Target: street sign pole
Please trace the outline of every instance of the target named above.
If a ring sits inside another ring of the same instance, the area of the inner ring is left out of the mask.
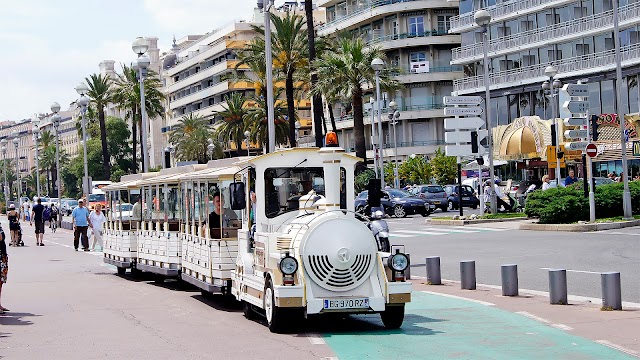
[[[589,191],[588,195],[589,203],[589,208],[590,222],[594,224],[596,220],[595,205],[595,199],[593,177],[593,173],[592,156],[586,156],[587,160],[587,174],[585,174],[585,178],[589,177],[588,178],[588,185]],[[591,144],[591,122],[587,120],[588,138],[588,143]],[[587,113],[587,119],[589,119],[589,113]]]
[[[459,214],[461,218],[463,216],[462,195],[462,168],[461,159],[459,156],[457,160],[458,162],[458,192],[457,190],[458,196],[458,200]]]

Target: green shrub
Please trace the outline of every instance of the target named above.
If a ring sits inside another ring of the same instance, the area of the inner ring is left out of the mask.
[[[589,216],[589,208],[588,201],[578,189],[571,187],[566,188],[554,188],[543,191],[536,191],[528,195],[526,203],[525,213],[530,217],[535,217],[539,218],[539,222],[544,224],[555,223],[573,223],[582,220],[587,220]]]
[[[596,213],[596,218],[623,216],[623,183],[616,183],[614,184],[610,184],[598,186],[595,191]],[[640,214],[640,182],[630,182],[629,185],[632,201],[632,209],[634,214]]]
[[[376,174],[374,170],[370,169],[366,169],[360,173],[355,177],[355,189],[357,193],[358,193],[367,189],[366,188],[368,184],[370,179],[376,178]]]

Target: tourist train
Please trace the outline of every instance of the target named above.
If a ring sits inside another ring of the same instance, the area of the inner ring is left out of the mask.
[[[291,331],[294,322],[309,315],[339,312],[345,314],[379,313],[386,328],[399,328],[403,322],[405,305],[411,300],[411,283],[404,280],[409,261],[401,246],[391,246],[391,253],[380,249],[364,218],[354,211],[355,167],[359,160],[338,147],[336,134],[328,133],[326,141],[328,147],[285,149],[259,156],[214,160],[205,165],[188,165],[147,173],[123,176],[120,182],[104,187],[111,210],[104,231],[104,262],[117,266],[118,274],[144,272],[153,273],[157,282],[173,277],[201,288],[203,295],[218,294],[240,301],[247,319],[259,314],[266,317],[269,329],[274,332]]]

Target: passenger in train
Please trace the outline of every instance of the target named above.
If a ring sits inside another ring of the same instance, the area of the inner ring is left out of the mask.
[[[257,197],[255,191],[251,189],[250,196],[250,208],[249,206],[250,211],[249,216],[250,224],[255,224],[256,222],[257,201]]]
[[[137,221],[142,220],[142,200],[143,199],[139,198],[138,199],[132,208],[132,219]]]
[[[209,214],[208,219],[208,223],[210,231],[210,238],[220,238],[221,220],[220,216],[222,212],[221,205],[222,200],[219,192],[215,192],[213,196],[213,202],[214,206],[213,211]]]

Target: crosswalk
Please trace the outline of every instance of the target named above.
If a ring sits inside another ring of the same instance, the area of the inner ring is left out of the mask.
[[[412,230],[404,229],[395,229],[391,226],[390,233],[390,238],[408,238],[424,236],[437,236],[459,234],[469,234],[483,232],[499,232],[508,230],[509,229],[476,227],[420,227],[417,229]]]

